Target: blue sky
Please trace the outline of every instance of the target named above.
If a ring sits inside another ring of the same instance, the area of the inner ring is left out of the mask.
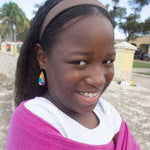
[[[1,8],[4,3],[8,3],[10,1],[17,3],[19,7],[23,10],[27,18],[30,19],[33,17],[33,13],[32,12],[34,8],[35,10],[34,5],[37,3],[41,4],[44,0],[0,0],[0,6]],[[141,21],[143,21],[149,17],[150,17],[150,4],[146,6],[142,9],[141,16]],[[126,7],[128,11],[127,12],[127,13],[131,12],[131,9],[129,9],[128,2],[128,0],[120,0],[119,5],[119,6],[124,7]],[[112,3],[112,0],[100,0],[104,5],[106,4],[110,4],[111,9],[113,5]]]

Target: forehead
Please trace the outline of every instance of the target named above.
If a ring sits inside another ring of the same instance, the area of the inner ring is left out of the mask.
[[[112,49],[114,42],[114,37],[113,28],[111,22],[107,18],[102,15],[91,15],[93,16],[88,16],[88,17],[72,19],[72,20],[67,22],[62,29],[62,30],[60,33],[56,42],[56,44],[54,47],[55,50],[54,51],[57,49],[63,49],[65,46],[65,49],[62,53],[66,50],[70,50],[70,52],[72,48],[77,49],[83,49],[87,50],[91,49],[101,49],[99,48],[106,49]]]

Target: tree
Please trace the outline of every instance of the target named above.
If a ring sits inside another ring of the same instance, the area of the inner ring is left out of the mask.
[[[7,36],[9,35],[6,33],[9,33],[9,28],[8,24],[2,23],[0,23],[0,34],[2,39],[3,39]]]
[[[142,9],[144,6],[149,4],[150,2],[150,0],[128,0],[129,3],[132,10],[132,14],[126,15],[126,8],[122,7],[116,7],[115,12],[114,14],[113,10],[111,10],[109,12],[109,4],[106,5],[106,7],[110,14],[113,19],[114,16],[114,27],[119,26],[119,28],[121,28],[127,36],[127,41],[131,40],[131,39],[133,40],[138,37],[139,34],[145,34],[150,33],[150,18],[144,21],[146,22],[139,22],[140,17],[140,13]],[[114,15],[115,13],[115,17]]]
[[[21,30],[25,31],[26,28],[29,28],[29,22],[22,10],[18,7],[18,5],[12,2],[8,2],[10,3],[5,3],[2,7],[1,9],[0,7],[0,20],[1,26],[4,25],[6,25],[3,27],[10,28],[4,33],[6,34],[4,35],[9,34],[9,40],[7,37],[7,40],[12,41],[16,40],[16,36],[19,35],[19,34]],[[2,32],[3,32],[1,29],[1,34],[3,38],[4,36]],[[6,31],[4,28],[2,29]]]
[[[112,18],[114,17],[115,18],[114,21],[114,28],[125,18],[126,14],[126,8],[122,7],[117,7],[115,11],[115,16],[113,16],[114,14],[113,10],[110,10],[109,12]],[[115,20],[116,18],[117,20],[118,21]]]
[[[143,22],[140,24],[141,32],[145,34],[150,34],[150,18],[149,18],[144,21],[146,22]]]
[[[116,7],[115,12],[116,13],[112,12],[115,10],[109,10],[109,6],[111,5],[107,4],[105,6],[111,17],[114,22],[114,28],[121,22],[121,20],[125,18],[126,14],[126,8],[122,7]],[[117,20],[117,21],[115,20],[116,18]],[[116,22],[120,22],[118,23]]]
[[[130,14],[127,18],[126,16],[126,21],[124,23],[120,23],[120,28],[123,29],[125,34],[127,34],[127,41],[132,40],[130,39],[134,40],[137,36],[137,33],[140,33],[141,32],[140,28],[140,24],[137,20],[140,16],[137,14]]]
[[[36,14],[38,9],[42,6],[43,3],[41,4],[36,3],[34,6],[34,8],[37,10],[33,10],[33,14],[35,15]]]
[[[150,2],[150,0],[129,0],[129,3],[134,4],[132,3],[139,5],[141,7],[142,7],[149,4]]]
[[[133,13],[126,17],[125,22],[120,22],[119,27],[124,30],[124,32],[127,36],[127,41],[132,40],[133,40],[138,37],[138,35],[150,33],[150,19],[148,19],[144,22],[139,23],[140,16],[141,15],[139,15],[142,9],[142,7],[150,3],[150,0],[129,0],[129,3],[131,8],[133,12]]]

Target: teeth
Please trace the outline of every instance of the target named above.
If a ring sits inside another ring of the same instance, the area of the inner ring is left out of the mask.
[[[80,94],[90,98],[94,97],[98,94],[96,93],[92,93],[84,92],[80,92]]]

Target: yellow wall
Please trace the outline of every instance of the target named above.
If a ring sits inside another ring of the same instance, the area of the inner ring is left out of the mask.
[[[125,51],[120,50],[116,50],[116,59],[114,63],[115,69],[123,71],[132,71],[133,59],[134,55],[134,51],[132,50],[123,50]]]
[[[150,36],[141,36],[143,37],[139,37],[134,40],[129,41],[129,43],[133,43],[134,44],[139,48],[140,48],[140,45],[145,44],[150,44]]]
[[[7,45],[2,44],[1,46],[1,50],[4,52],[6,52],[7,51],[6,46]]]
[[[131,80],[132,76],[132,70],[133,64],[134,52],[136,51],[132,50],[120,50],[116,49],[116,59],[114,63],[115,74],[114,79],[119,80],[126,79]]]
[[[11,54],[13,55],[17,55],[17,46],[18,45],[14,44],[12,45],[11,46]]]
[[[3,52],[7,52],[12,54],[13,55],[17,55],[17,44],[10,44],[10,51],[7,51],[7,44],[2,44],[1,47],[1,51]]]

